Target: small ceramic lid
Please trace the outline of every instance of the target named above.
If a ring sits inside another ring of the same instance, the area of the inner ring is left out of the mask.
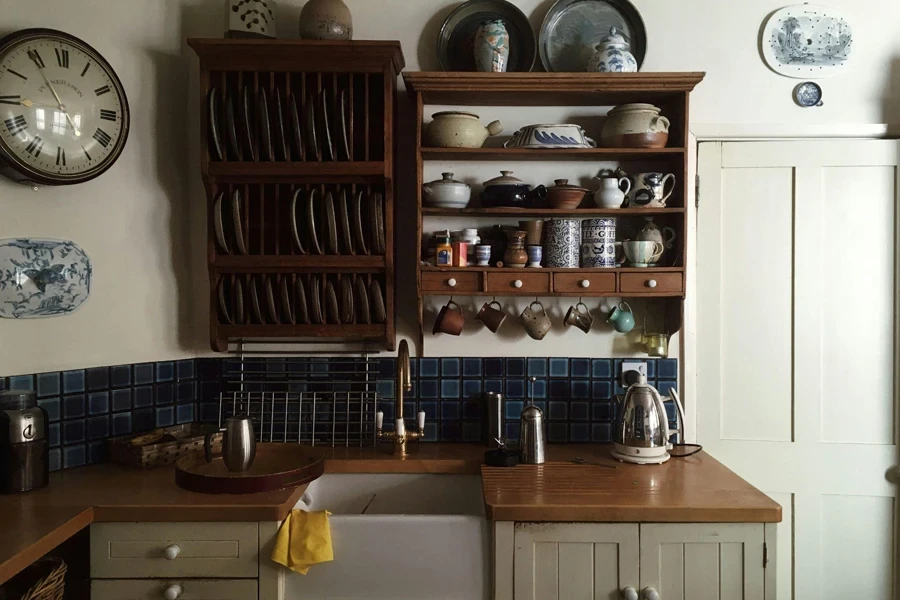
[[[557,189],[577,191],[582,191],[587,192],[588,190],[579,186],[573,185],[568,184],[569,179],[558,179],[554,181],[555,185],[551,189]]]
[[[462,182],[453,179],[454,173],[450,172],[442,173],[442,179],[433,181],[424,185],[434,188],[435,187],[463,187],[468,188],[469,186]]]
[[[501,171],[501,176],[489,180],[483,183],[484,186],[503,185],[528,185],[523,181],[513,176],[513,171]]]
[[[613,47],[628,48],[629,44],[619,32],[616,27],[611,27],[609,35],[602,38],[597,48],[598,49],[605,47]]]

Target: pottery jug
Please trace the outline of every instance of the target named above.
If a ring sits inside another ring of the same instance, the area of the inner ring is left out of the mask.
[[[522,313],[516,321],[521,324],[529,336],[536,340],[542,340],[551,328],[551,321],[543,306],[540,302],[536,301],[530,304]],[[536,305],[539,309],[533,309]]]
[[[626,195],[631,189],[631,183],[629,179],[625,177],[618,178],[612,177],[594,177],[594,180],[599,182],[600,186],[594,195],[595,204],[599,207],[612,209],[621,208],[625,200]],[[625,189],[621,189],[624,183]]]
[[[653,172],[649,173],[641,173],[634,176],[634,188],[628,207],[637,207],[664,208],[668,200],[672,195],[677,184],[675,175],[671,173],[667,174]]]
[[[608,113],[606,121],[601,131],[601,142],[605,147],[637,148],[664,148],[668,141],[670,122],[666,117],[660,115],[660,109],[652,104],[634,103],[616,106]]]
[[[673,227],[665,226],[660,228],[654,223],[652,218],[648,217],[646,224],[637,236],[637,241],[650,241],[660,243],[667,250],[672,249],[677,235]]]
[[[518,268],[524,268],[528,261],[528,256],[524,244],[524,239],[526,235],[526,231],[509,231],[507,234],[508,241],[506,250],[504,256],[504,262],[507,267]]]
[[[620,333],[629,333],[634,327],[635,323],[633,313],[630,306],[626,302],[622,302],[612,310],[608,316],[607,323],[611,325],[613,329]]]
[[[434,147],[467,148],[481,148],[488,137],[501,133],[504,130],[500,121],[493,121],[486,127],[481,124],[479,116],[472,113],[457,111],[446,111],[433,114],[433,119],[426,130],[429,144]]]
[[[510,36],[502,20],[498,19],[483,22],[476,31],[474,41],[474,58],[477,71],[484,72],[506,72],[510,46]]]
[[[302,8],[299,20],[299,32],[301,38],[315,40],[351,40],[353,31],[351,12],[343,0],[309,0]]]
[[[601,39],[587,65],[587,72],[638,72],[638,67],[637,61],[629,49],[629,44],[619,32],[616,27],[611,27],[608,35]]]

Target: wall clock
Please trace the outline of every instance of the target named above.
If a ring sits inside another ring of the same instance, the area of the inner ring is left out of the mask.
[[[121,154],[127,139],[130,116],[124,88],[110,64],[92,47],[74,36],[52,29],[27,29],[10,34],[0,40],[0,173],[14,180],[51,185],[61,185],[81,183],[97,177],[111,167]]]

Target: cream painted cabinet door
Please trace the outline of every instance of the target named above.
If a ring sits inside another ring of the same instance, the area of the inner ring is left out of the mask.
[[[898,174],[900,142],[887,140],[813,140],[807,141],[702,143],[698,149],[699,205],[697,216],[697,386],[698,440],[711,454],[783,505],[784,522],[778,526],[778,600],[835,600],[847,598],[895,599],[896,485],[892,482],[899,456],[896,441],[897,390]]]
[[[649,524],[640,526],[640,546],[641,600],[763,600],[765,579],[764,552],[765,533],[763,524]]]
[[[515,523],[514,576],[514,600],[611,600],[619,598],[624,590],[630,587],[637,591],[639,580],[639,529],[637,524],[600,524],[588,523],[566,524],[542,523]]]

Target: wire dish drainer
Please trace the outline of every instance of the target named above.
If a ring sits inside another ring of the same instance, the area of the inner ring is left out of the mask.
[[[257,442],[272,442],[354,447],[374,446],[376,442],[375,417],[378,405],[377,385],[378,363],[367,351],[338,353],[322,358],[321,353],[302,351],[247,350],[245,341],[238,344],[235,352],[237,358],[227,362],[225,373],[225,388],[219,395],[218,427],[223,427],[228,416],[243,415],[252,417]]]

